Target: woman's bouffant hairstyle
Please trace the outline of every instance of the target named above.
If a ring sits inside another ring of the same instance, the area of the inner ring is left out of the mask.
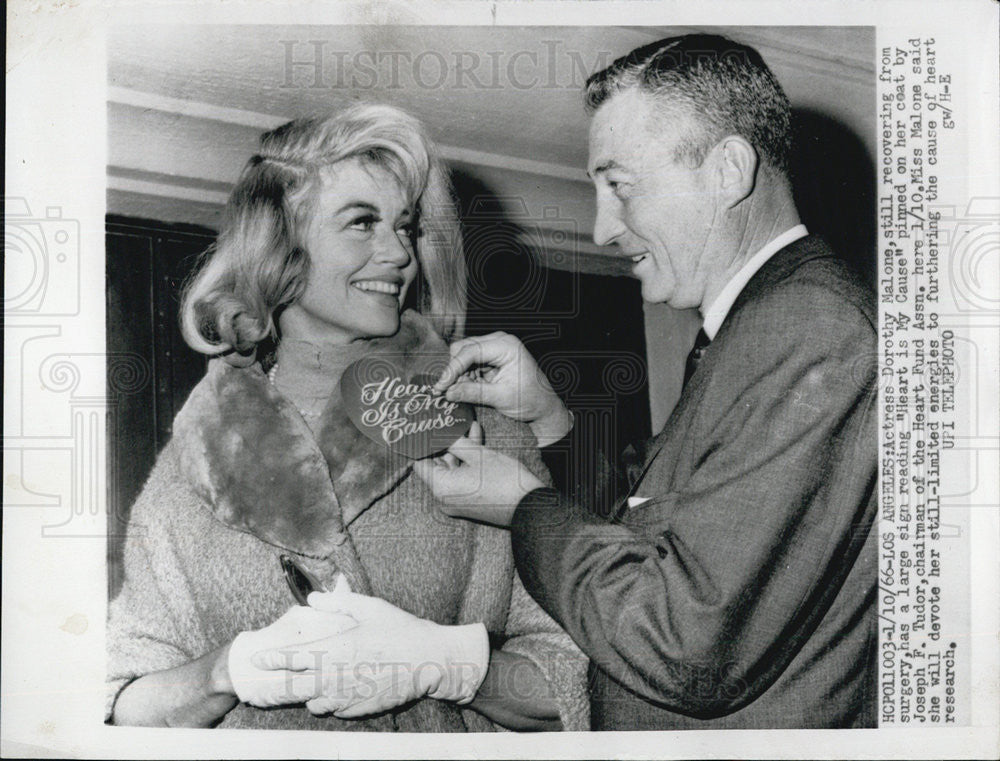
[[[181,306],[181,331],[188,345],[204,354],[227,354],[236,365],[251,362],[259,342],[276,337],[275,312],[300,297],[309,273],[309,254],[302,241],[314,207],[321,169],[351,158],[386,171],[397,180],[415,207],[419,232],[415,243],[420,272],[411,292],[417,294],[414,306],[428,317],[445,340],[461,336],[464,327],[466,274],[457,218],[447,175],[422,124],[409,114],[387,105],[358,105],[331,116],[295,120],[262,135],[259,153],[249,160],[229,198],[218,237],[183,290]]]

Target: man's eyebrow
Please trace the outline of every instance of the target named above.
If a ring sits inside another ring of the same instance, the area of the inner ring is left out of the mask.
[[[592,170],[587,172],[588,176],[593,179],[595,176],[614,169],[621,169],[623,168],[619,163],[612,159],[609,159],[599,164]]]

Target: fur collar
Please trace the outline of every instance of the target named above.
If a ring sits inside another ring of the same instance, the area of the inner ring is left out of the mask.
[[[409,474],[409,460],[392,454],[357,431],[344,411],[338,385],[323,412],[315,437],[292,404],[271,386],[259,363],[240,369],[215,358],[174,422],[174,442],[178,445],[182,473],[218,520],[230,527],[250,533],[271,544],[308,556],[327,557],[347,540],[346,527]],[[369,341],[372,354],[385,354],[409,373],[423,372],[447,359],[447,347],[424,317],[410,311],[403,313],[400,331],[393,337]]]

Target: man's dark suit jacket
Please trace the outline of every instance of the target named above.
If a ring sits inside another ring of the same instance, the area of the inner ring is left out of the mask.
[[[873,296],[819,238],[810,236],[781,249],[757,272],[738,297],[661,433],[619,460],[626,488],[650,500],[610,521],[599,517],[598,490],[579,481],[594,450],[582,429],[569,434],[569,452],[553,446],[546,453],[561,489],[537,489],[524,498],[513,516],[512,538],[517,568],[529,592],[561,624],[592,660],[592,724],[595,729],[870,727],[876,726],[876,545],[877,403],[876,310]],[[582,467],[566,467],[567,455]]]

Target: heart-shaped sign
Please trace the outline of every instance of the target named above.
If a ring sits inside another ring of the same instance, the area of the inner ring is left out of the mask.
[[[345,410],[353,423],[365,436],[395,452],[413,459],[419,459],[436,454],[446,449],[468,431],[475,417],[474,409],[468,404],[448,401],[444,396],[433,392],[432,386],[437,377],[419,371],[409,375],[393,357],[369,356],[354,363],[345,370],[340,381],[340,389]]]

